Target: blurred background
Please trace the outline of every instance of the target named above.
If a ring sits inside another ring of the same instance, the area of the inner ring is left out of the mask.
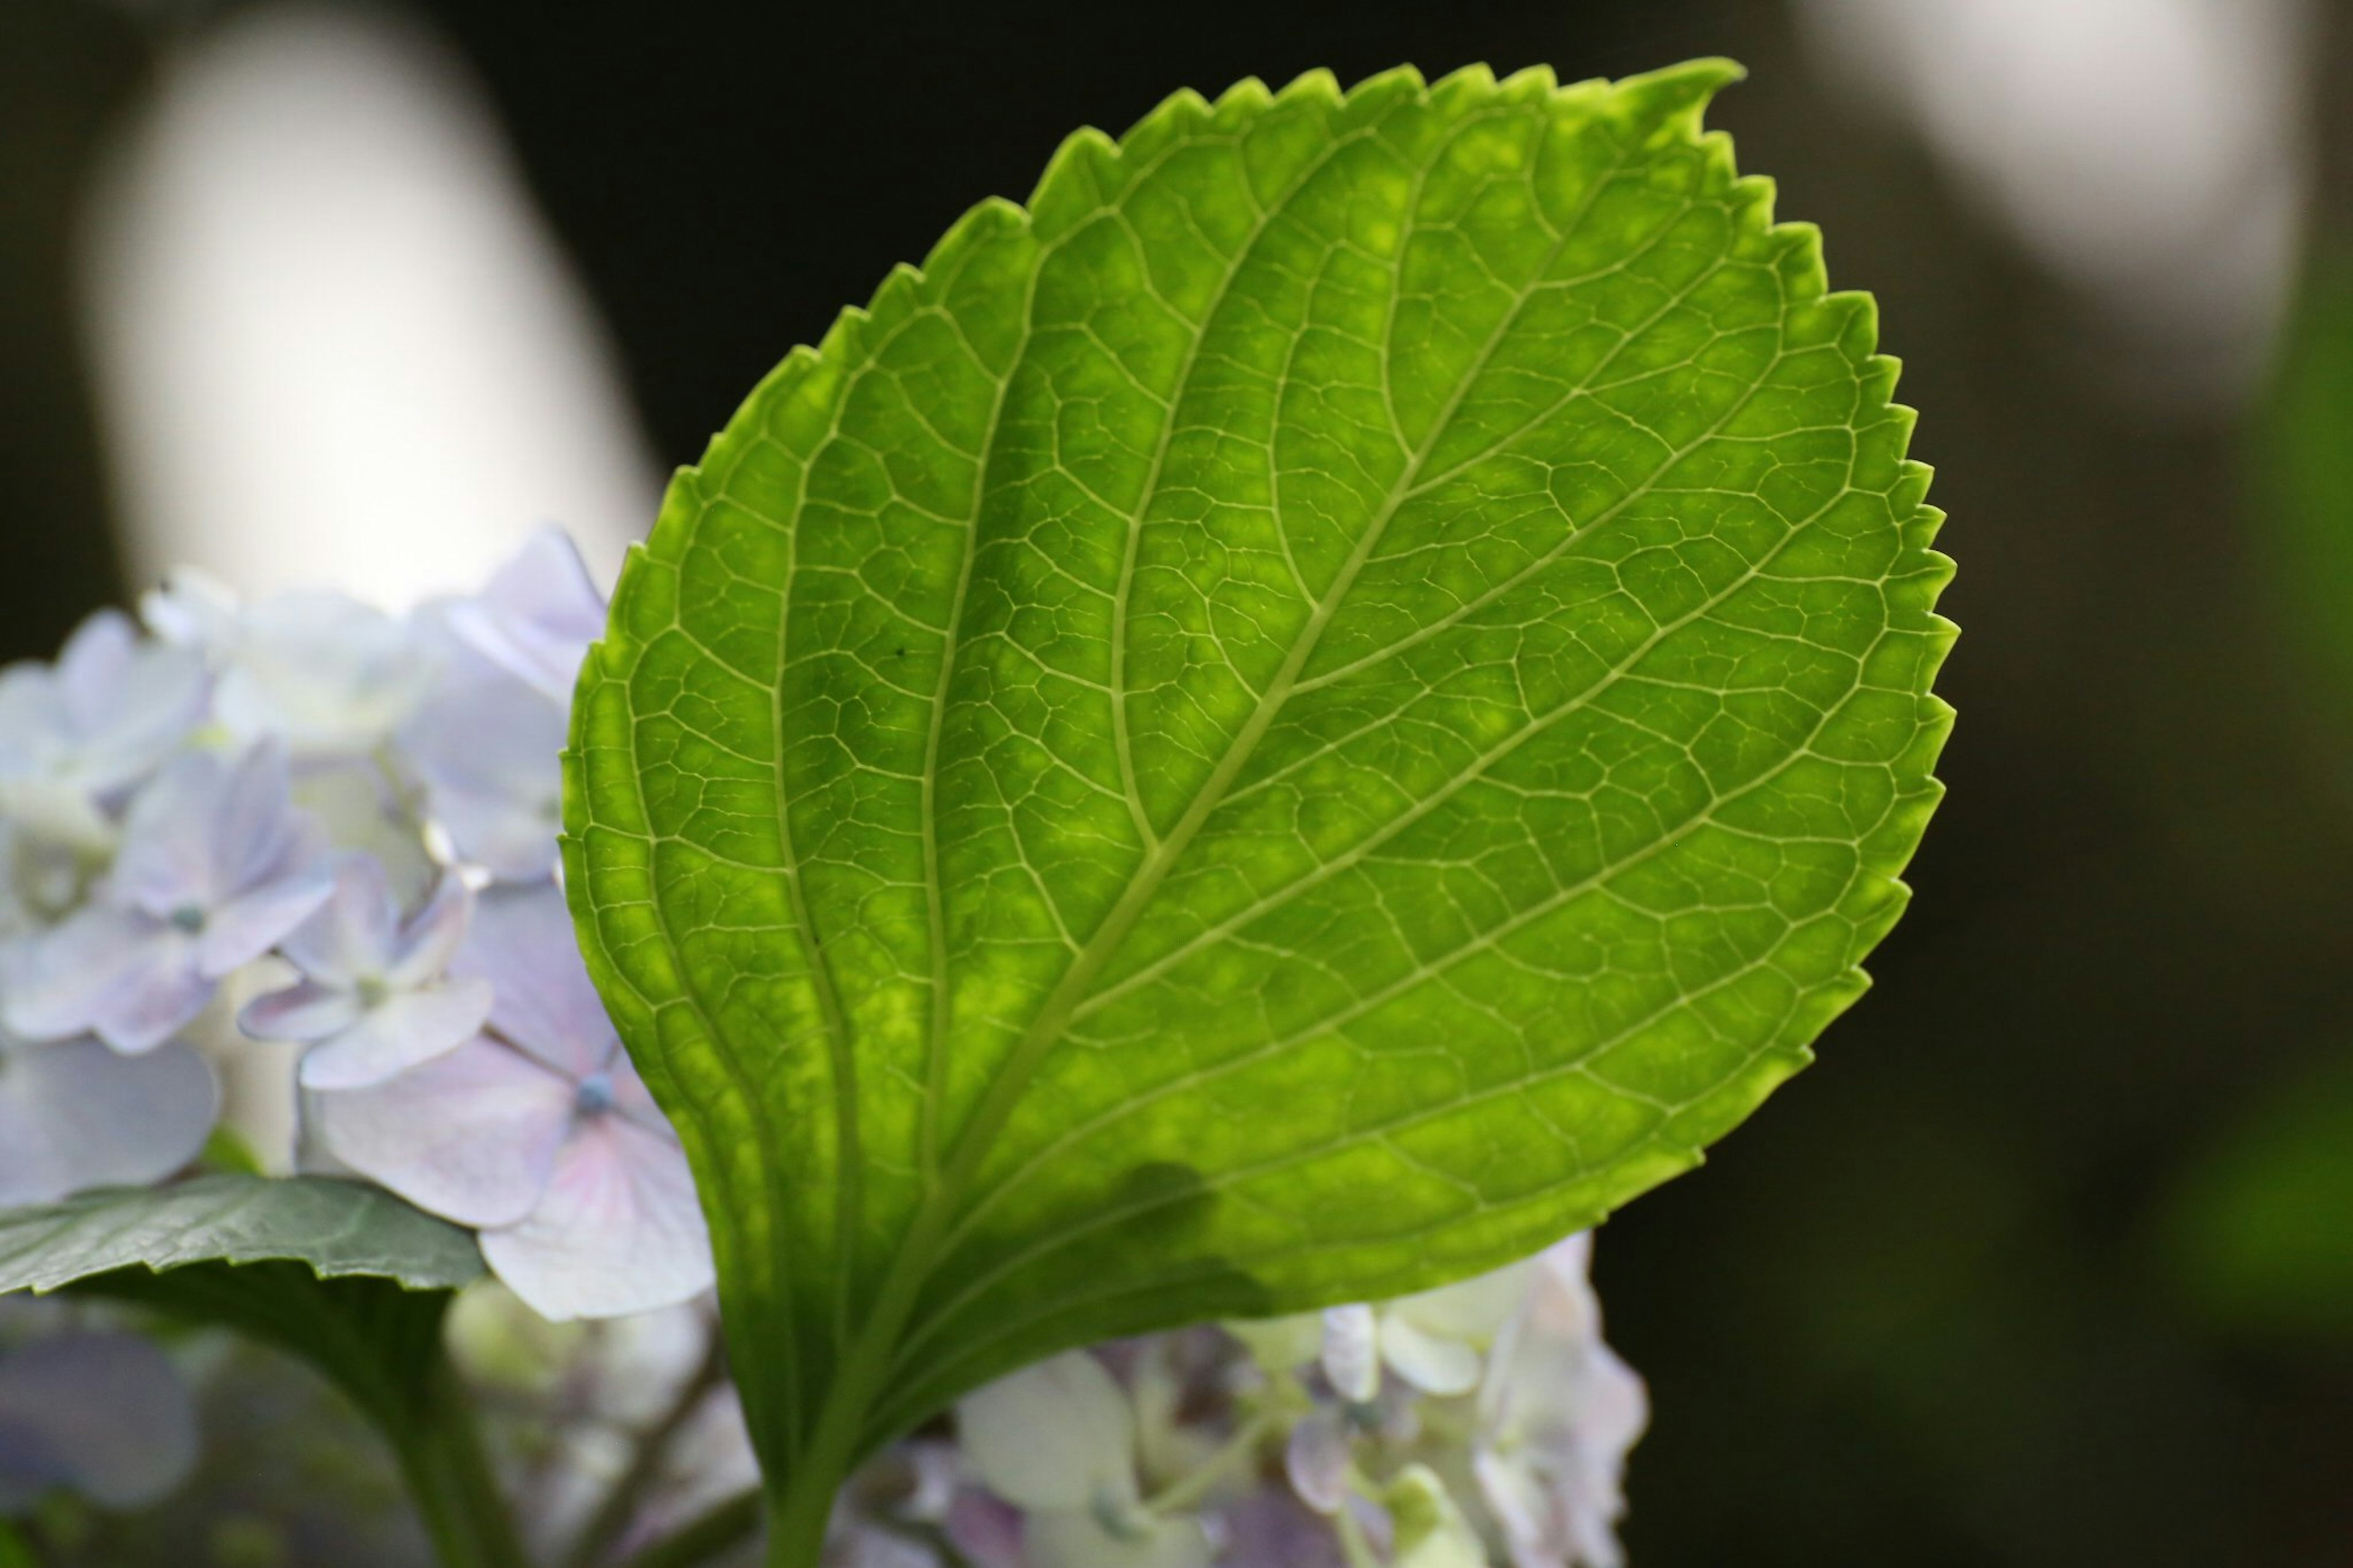
[[[2353,16],[2316,0],[1485,0],[955,7],[420,0],[404,7],[128,0],[0,0],[0,658],[48,655],[77,619],[186,560],[248,590],[329,581],[396,603],[471,583],[539,523],[570,526],[607,570],[650,517],[662,471],[691,458],[761,374],[986,195],[1024,195],[1061,135],[1082,121],[1121,130],[1170,91],[1329,66],[1348,81],[1389,65],[1551,64],[1566,80],[1729,53],[1754,72],[1713,113],[1792,216],[1824,226],[1834,283],[1876,291],[1961,573],[1944,605],[1965,632],[1940,689],[1961,710],[1910,914],[1873,963],[1877,988],[1822,1042],[1821,1059],[1695,1172],[1610,1222],[1597,1258],[1613,1340],[1651,1382],[1656,1420],[1631,1464],[1628,1545],[1636,1566],[2353,1564]],[[237,1384],[206,1478],[120,1548],[156,1563],[400,1561],[409,1537],[310,1554],[271,1528],[317,1502],[321,1458],[272,1440],[317,1394]]]

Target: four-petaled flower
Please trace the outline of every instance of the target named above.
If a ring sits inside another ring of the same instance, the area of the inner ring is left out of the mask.
[[[119,612],[103,610],[85,620],[66,645],[54,667],[25,663],[0,671],[0,807],[20,829],[78,846],[105,845],[112,837],[105,812],[120,795],[149,775],[205,718],[210,684],[203,659],[192,650],[141,642],[132,620]]]
[[[333,887],[289,799],[287,760],[274,742],[263,742],[233,761],[206,751],[175,757],[131,805],[121,847],[98,900],[57,927],[15,946],[6,953],[5,1018],[9,1028],[31,1039],[53,1039],[90,1031],[127,1054],[151,1050],[186,1026],[203,1009],[224,977],[269,950],[326,901]]]
[[[472,900],[460,879],[446,874],[425,906],[405,921],[378,861],[353,854],[340,860],[333,894],[324,907],[280,942],[280,952],[303,976],[297,985],[257,998],[242,1009],[238,1025],[256,1038],[310,1042],[298,1075],[303,1088],[322,1090],[366,1087],[453,1049],[478,1032],[491,1013],[493,988],[488,979],[443,973],[464,933]]]
[[[314,1095],[314,1121],[330,1153],[426,1209],[480,1229],[484,1258],[514,1292],[543,1315],[557,1320],[643,1310],[691,1298],[713,1283],[709,1241],[682,1148],[628,1058],[586,972],[560,893],[549,886],[485,894],[454,969],[491,979],[495,993],[487,1030],[444,1055],[372,1087]]]
[[[967,1395],[957,1406],[958,1435],[964,1454],[993,1494],[1024,1510],[1021,1528],[1026,1568],[1205,1568],[1211,1560],[1209,1543],[1197,1521],[1182,1515],[1163,1518],[1142,1498],[1137,1415],[1128,1394],[1094,1355],[1071,1351],[1022,1370]]]

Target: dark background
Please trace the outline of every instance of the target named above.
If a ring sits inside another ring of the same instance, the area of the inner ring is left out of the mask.
[[[2281,412],[2298,388],[2353,386],[2326,364],[2220,412],[2151,415],[2087,376],[2062,290],[1964,205],[1926,150],[1827,87],[1778,3],[1685,0],[1124,6],[432,3],[425,6],[486,83],[544,206],[618,336],[632,389],[664,461],[688,461],[760,374],[987,194],[1024,195],[1061,135],[1082,121],[1122,129],[1170,90],[1328,66],[1348,80],[1390,65],[1553,64],[1566,79],[1725,52],[1754,71],[1715,111],[1749,167],[1779,178],[1782,214],[1824,226],[1834,281],[1879,294],[1886,348],[1900,355],[1959,574],[1943,606],[1965,631],[1941,688],[1961,714],[1943,772],[1952,791],[1914,868],[1915,907],[1873,964],[1877,988],[1823,1040],[1820,1060],[1695,1172],[1612,1221],[1598,1255],[1613,1340],[1651,1383],[1655,1426],[1632,1460],[1627,1542],[1636,1566],[2353,1564],[2353,1115],[2283,1189],[2260,1170],[2353,1060],[2353,787],[2331,595],[2353,611],[2353,584],[2311,544],[2353,517],[2327,510],[2331,416],[2353,450],[2353,405]],[[74,0],[0,0],[0,656],[46,655],[82,613],[123,593],[69,300],[73,205],[99,139],[151,72],[160,39],[193,22]],[[2353,26],[2325,18],[2316,256],[2353,224],[2353,117],[2341,100]],[[2278,1239],[2268,1261],[2233,1246],[2256,1232]]]

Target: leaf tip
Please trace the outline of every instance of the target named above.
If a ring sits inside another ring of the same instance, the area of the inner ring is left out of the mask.
[[[1682,136],[1698,137],[1705,110],[1715,96],[1725,88],[1746,79],[1746,68],[1725,57],[1704,57],[1620,79],[1612,88],[1612,97],[1638,118],[1655,121],[1663,128]]]

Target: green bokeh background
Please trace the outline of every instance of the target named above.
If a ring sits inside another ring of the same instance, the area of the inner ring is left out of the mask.
[[[1879,294],[1885,347],[1900,355],[1959,576],[1940,606],[1965,629],[1940,688],[1962,714],[1942,770],[1952,790],[1914,868],[1915,906],[1873,964],[1878,986],[1824,1038],[1820,1058],[1694,1172],[1612,1221],[1597,1264],[1614,1340],[1651,1382],[1657,1419],[1632,1463],[1628,1543],[1637,1568],[2353,1564],[2353,19],[2323,9],[2314,250],[2285,349],[2262,393],[2232,411],[2157,415],[2116,398],[2091,374],[2059,287],[1967,204],[1925,150],[1831,92],[1778,0],[1216,5],[1194,9],[534,5],[520,0],[432,0],[431,11],[490,87],[541,197],[613,323],[659,453],[686,460],[766,367],[985,194],[1024,192],[1061,133],[1082,121],[1121,128],[1172,89],[1329,65],[1348,80],[1391,64],[1553,63],[1566,79],[1724,52],[1753,69],[1711,116],[1738,137],[1742,165],[1779,178],[1781,215],[1823,225],[1833,282]],[[106,500],[69,309],[69,220],[99,137],[137,90],[173,12],[69,0],[0,0],[0,653],[46,653],[87,608],[117,596]],[[171,1504],[190,1527],[141,1537],[185,1543],[219,1510],[298,1510],[290,1492],[224,1486]],[[221,1429],[243,1444],[261,1412],[239,1407]]]

